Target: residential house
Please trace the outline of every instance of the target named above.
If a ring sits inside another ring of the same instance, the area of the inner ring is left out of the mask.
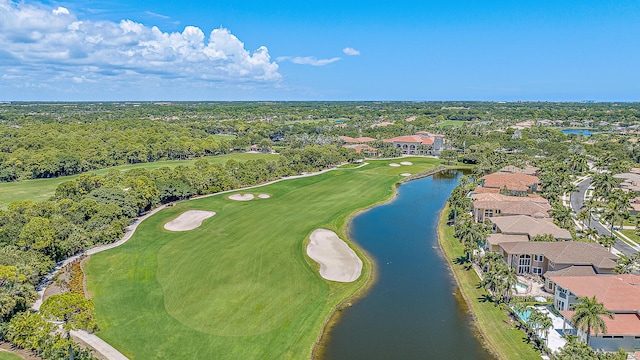
[[[506,190],[510,195],[517,196],[525,196],[540,191],[540,181],[538,177],[530,175],[515,173],[502,173],[498,172],[498,173],[489,174],[482,177],[480,187],[495,189],[499,192]]]
[[[401,136],[383,140],[384,142],[392,144],[394,148],[400,149],[403,154],[416,155],[438,155],[444,148],[444,136],[437,134],[433,134],[425,132],[421,132],[415,135]]]
[[[361,153],[368,157],[374,157],[378,156],[378,150],[375,148],[369,145],[365,144],[346,144],[342,146],[345,148],[350,148],[354,149],[357,153]]]
[[[539,196],[528,196],[524,197],[518,196],[507,196],[497,193],[480,193],[472,195],[473,215],[476,222],[481,222],[490,217],[518,215],[525,215],[537,218],[544,218],[549,217],[548,211],[552,208],[547,200]]]
[[[346,144],[362,144],[374,141],[376,141],[376,139],[375,138],[367,137],[360,137],[354,138],[346,136],[340,136],[339,138]]]
[[[491,217],[487,219],[493,224],[493,233],[502,233],[506,235],[527,235],[530,240],[539,235],[551,234],[555,239],[562,240],[571,240],[572,237],[569,231],[561,228],[554,224],[552,219],[548,218],[536,218],[524,215],[514,215],[510,216]]]
[[[518,275],[531,274],[546,277],[545,286],[546,291],[553,291],[555,285],[546,274],[559,275],[558,271],[562,270],[566,273],[573,272],[577,274],[591,274],[590,270],[597,274],[612,274],[618,257],[598,244],[572,241],[560,242],[530,242],[503,242],[498,245],[499,249],[498,253],[502,255],[506,263],[512,267]]]
[[[572,306],[578,302],[579,297],[595,297],[599,302],[603,303],[604,307],[614,313],[614,318],[602,317],[607,329],[606,333],[598,332],[598,334],[592,331],[588,345],[597,350],[610,351],[616,351],[621,348],[632,352],[640,349],[640,276],[631,274],[617,274],[619,275],[577,276],[551,276],[552,280],[556,284],[554,295],[554,306],[569,324],[573,315]],[[586,334],[579,330],[576,334],[586,342]]]

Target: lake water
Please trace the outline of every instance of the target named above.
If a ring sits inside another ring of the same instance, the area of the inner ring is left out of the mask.
[[[563,129],[565,130],[561,130],[561,132],[567,135],[572,134],[587,136],[591,136],[594,132],[598,132],[597,131],[588,129]]]
[[[437,227],[439,214],[452,190],[456,186],[460,173],[451,171],[426,178],[409,182],[399,187],[397,197],[391,202],[366,211],[355,217],[350,225],[350,237],[369,253],[377,265],[377,280],[365,297],[355,302],[353,306],[342,311],[340,319],[327,334],[328,338],[322,352],[323,358],[328,360],[383,359],[493,359],[474,335],[473,325],[465,304],[457,292],[456,283],[439,249],[437,238]]]

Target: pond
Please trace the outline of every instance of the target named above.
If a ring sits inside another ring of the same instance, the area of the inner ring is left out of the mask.
[[[452,190],[456,186],[461,172],[448,171],[430,177],[405,183],[398,188],[398,196],[391,202],[371,209],[356,216],[350,224],[350,237],[369,253],[377,266],[377,279],[367,295],[342,312],[339,321],[328,331],[321,358],[332,360],[343,359],[494,359],[483,347],[474,333],[472,321],[465,304],[458,292],[454,278],[438,246],[437,229],[439,214]]]

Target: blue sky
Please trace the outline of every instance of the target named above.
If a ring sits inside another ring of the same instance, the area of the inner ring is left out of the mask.
[[[211,1],[193,0],[188,2],[103,0],[60,1],[0,0],[0,100],[420,100],[459,100],[640,101],[640,1],[427,1],[332,1]]]

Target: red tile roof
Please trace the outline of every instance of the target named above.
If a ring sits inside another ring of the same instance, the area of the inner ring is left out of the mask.
[[[483,187],[490,188],[496,188],[501,189],[505,187],[509,190],[523,191],[527,191],[532,185],[541,183],[538,177],[530,175],[514,173],[494,173],[481,177],[484,180]]]
[[[606,335],[619,335],[638,336],[640,333],[640,316],[636,313],[614,313],[614,319],[601,316],[607,328]],[[561,311],[561,314],[570,321],[575,313],[574,311]],[[605,335],[601,332],[598,332],[599,336]],[[595,335],[595,331],[592,330],[591,335]]]
[[[391,143],[396,142],[421,144],[430,145],[434,143],[434,140],[431,138],[424,138],[417,135],[410,135],[408,136],[401,136],[383,140],[384,142]]]
[[[578,297],[591,297],[596,296],[599,302],[602,302],[606,308],[612,311],[640,311],[640,276],[631,274],[619,274],[615,275],[577,276],[551,276],[552,280],[563,288],[568,289]],[[637,332],[640,332],[640,328],[637,328]]]

